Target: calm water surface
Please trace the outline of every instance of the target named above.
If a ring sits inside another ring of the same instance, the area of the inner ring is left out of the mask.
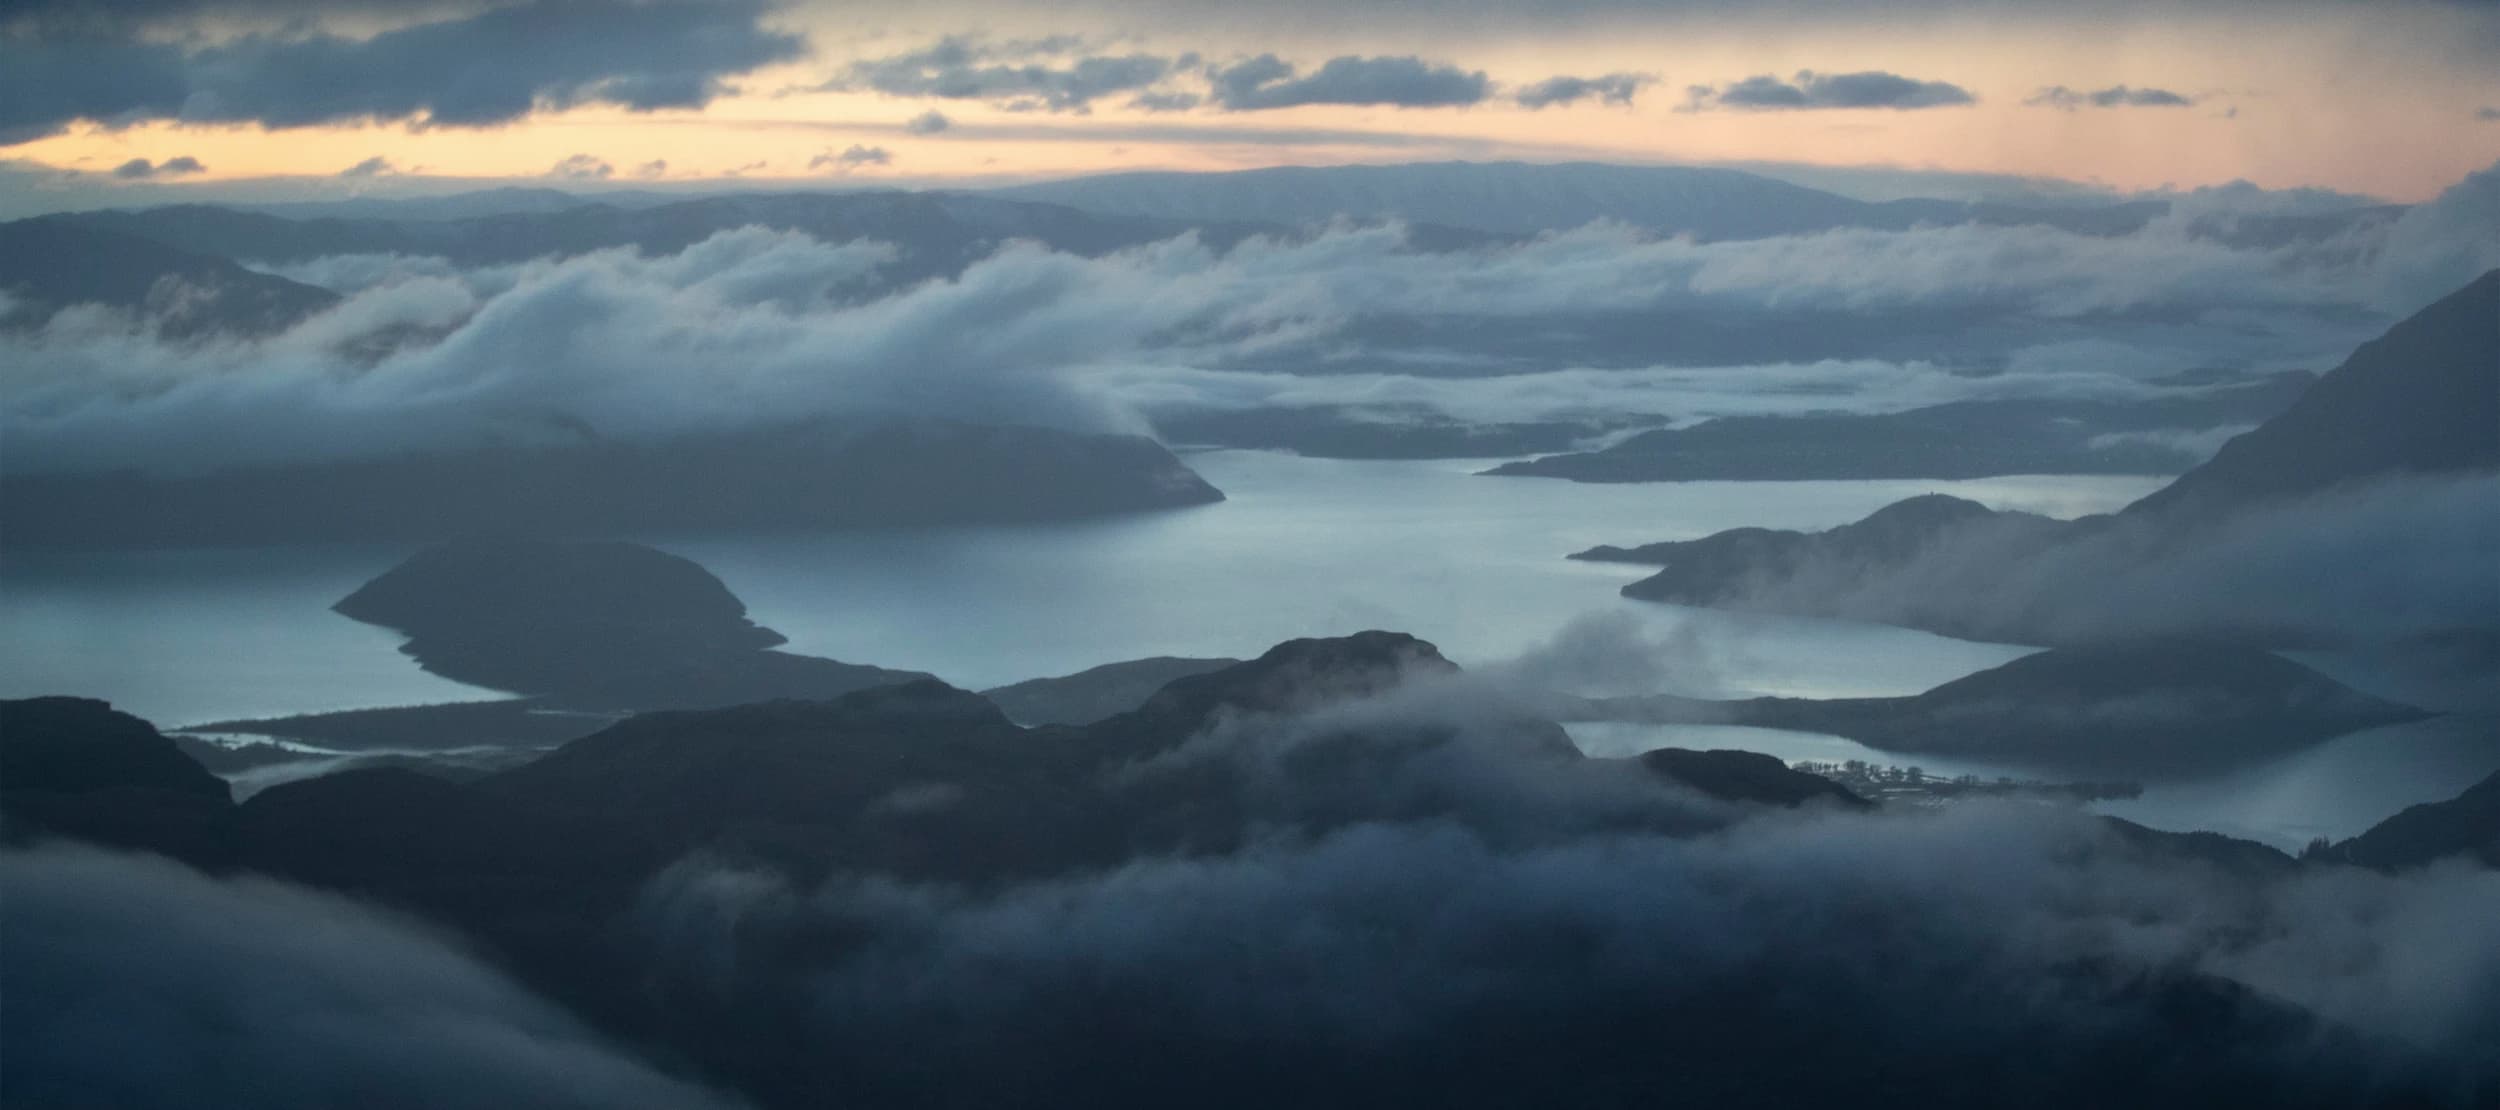
[[[1564,560],[1589,545],[1689,538],[1740,525],[1816,528],[1847,522],[1908,495],[1946,491],[1997,506],[2071,516],[2117,508],[2161,483],[2146,478],[2024,477],[1961,482],[1916,481],[1593,485],[1473,475],[1488,462],[1322,460],[1224,450],[1189,457],[1230,498],[1221,504],[1150,516],[1058,525],[759,535],[656,535],[641,538],[705,564],[801,652],[926,671],[974,688],[1151,654],[1248,656],[1284,639],[1387,627],[1426,637],[1463,665],[1500,661],[1547,641],[1575,617],[1605,610],[1631,614],[1658,640],[1677,644],[1663,688],[1701,695],[1867,696],[1916,692],[2026,652],[1882,626],[1711,612],[1623,601],[1614,592],[1644,569]],[[162,724],[492,696],[490,692],[425,675],[398,653],[396,635],[330,614],[328,606],[409,553],[400,547],[348,547],[13,556],[0,563],[0,697],[64,692],[103,697]],[[2110,811],[2167,827],[2208,827],[2295,844],[2316,827],[2341,836],[2410,803],[2449,795],[2499,762],[2486,735],[2454,720],[2350,736],[2281,765],[2216,782],[2157,788]],[[1591,752],[1615,754],[1663,745],[1748,748],[1786,757],[1906,762],[1835,738],[1752,729],[1594,729],[1573,730]],[[1932,773],[2017,773],[2021,770],[1920,761]]]
[[[1960,483],[1848,482],[1605,486],[1473,475],[1485,462],[1342,462],[1254,452],[1211,452],[1190,461],[1231,496],[1225,503],[1172,513],[1049,526],[643,538],[709,566],[797,651],[933,672],[965,686],[986,686],[1152,654],[1248,655],[1284,639],[1386,627],[1421,634],[1464,663],[1504,658],[1548,636],[1578,613],[1619,608],[1668,628],[1688,619],[1708,630],[1708,666],[1677,676],[1679,689],[1842,695],[1914,691],[2021,652],[1874,626],[1694,613],[1622,601],[1614,591],[1641,568],[1567,562],[1562,555],[1594,544],[1688,537],[1746,523],[1815,528],[1848,521],[1901,497],[1933,489],[2068,515],[2116,506],[2153,485],[2145,479],[2023,478]],[[11,555],[0,561],[0,697],[66,692],[103,697],[163,724],[489,696],[489,692],[427,676],[398,654],[396,635],[331,614],[327,607],[411,552],[402,546]]]

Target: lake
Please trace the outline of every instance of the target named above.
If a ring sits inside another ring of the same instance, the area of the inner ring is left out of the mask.
[[[1285,639],[1386,627],[1425,637],[1462,665],[1492,664],[1535,648],[1587,613],[1626,613],[1661,647],[1656,689],[1707,696],[1867,696],[1912,693],[2025,654],[2025,647],[1972,643],[1886,626],[1696,610],[1627,601],[1615,593],[1644,567],[1571,562],[1562,556],[1593,545],[1690,538],[1737,525],[1827,528],[1913,494],[1940,492],[2062,517],[2113,509],[2162,484],[2152,477],[2019,477],[1964,481],[1587,484],[1475,475],[1490,461],[1345,461],[1238,450],[1191,454],[1189,463],[1227,493],[1227,502],[1164,514],[1038,526],[639,537],[709,567],[797,652],[925,671],[972,689],[1149,655],[1251,655]],[[329,613],[328,606],[409,553],[406,548],[346,546],[290,549],[10,555],[0,566],[0,697],[69,692],[105,698],[160,725],[492,696],[421,672],[397,652],[398,636]],[[2347,834],[2408,803],[2449,796],[2500,761],[2459,779],[2488,745],[2422,743],[2425,755],[2368,777],[2337,768],[2385,745],[2363,733],[2311,751],[2300,768],[2172,793],[2151,789],[2126,815],[2167,827],[2214,827],[2284,843],[2306,839],[2301,808],[2317,806],[2339,777],[2353,781],[2351,813],[2318,817]],[[1788,758],[1903,758],[1846,754],[1847,740],[1753,729],[1677,734],[1661,744],[1750,747]],[[1645,743],[1630,732],[1574,729],[1593,751]]]

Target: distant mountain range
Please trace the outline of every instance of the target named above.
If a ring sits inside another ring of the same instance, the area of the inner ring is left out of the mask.
[[[182,339],[220,332],[253,335],[274,333],[340,301],[331,291],[246,268],[224,253],[171,245],[155,237],[125,233],[70,219],[40,219],[0,223],[0,310],[0,330],[21,330],[43,325],[56,311],[78,305],[98,305],[150,320],[166,337]]]
[[[1733,169],[1596,164],[1436,163],[1383,166],[1287,167],[1227,173],[1115,174],[978,192],[853,191],[574,194],[552,189],[498,189],[441,197],[261,205],[189,205],[53,214],[0,225],[11,234],[109,232],[228,261],[283,263],[342,254],[392,253],[440,257],[460,266],[504,263],[629,245],[650,254],[674,252],[717,232],[750,225],[801,231],[829,241],[875,237],[906,251],[896,279],[949,272],[1011,238],[1037,241],[1066,252],[1093,255],[1194,230],[1220,245],[1253,233],[1300,234],[1336,219],[1407,221],[1429,250],[1613,221],[1657,234],[1711,240],[1756,238],[1850,228],[1898,230],[1924,225],[2033,225],[2098,236],[2128,233],[2171,211],[2165,200],[2023,205],[1920,199],[1866,202]],[[2289,216],[2243,216],[2205,226],[2206,233],[2241,247],[2327,240],[2401,212],[2389,206]],[[0,272],[0,287],[21,286],[39,303],[72,303],[79,278],[23,262]],[[142,272],[140,259],[119,259],[95,272]]]
[[[476,534],[603,535],[684,528],[814,528],[1056,520],[1175,508],[1221,501],[1223,495],[1151,439],[1016,426],[891,420],[860,423],[825,422],[644,443],[603,441],[345,461],[318,461],[167,477],[133,472],[0,475],[0,546],[77,548],[279,544],[356,540],[437,541]]]
[[[1844,413],[1719,417],[1686,427],[1646,430],[1597,451],[1558,454],[1503,464],[1487,474],[1561,478],[1586,482],[1741,480],[1965,479],[2012,474],[2172,474],[2196,466],[2203,458],[2169,438],[2252,424],[2274,417],[2301,396],[2313,379],[2306,373],[2290,372],[2224,386],[2133,401],[2019,399],[1963,401],[1882,414]]]
[[[243,261],[283,263],[337,255],[386,253],[439,257],[461,266],[500,264],[628,246],[652,254],[675,253],[716,233],[751,226],[800,231],[830,242],[866,238],[894,243],[905,251],[902,276],[948,273],[1011,239],[1035,240],[1065,252],[1092,255],[1171,237],[1194,226],[1209,234],[1237,237],[1258,229],[1238,221],[1186,224],[1130,217],[1106,217],[1062,206],[963,194],[866,191],[837,193],[721,194],[634,208],[589,201],[564,206],[538,205],[483,215],[418,217],[332,216],[293,218],[218,206],[188,205],[43,216],[16,223],[108,231],[195,252]]]
[[[2164,200],[2028,205],[1931,199],[1863,201],[1753,173],[1720,167],[1448,162],[1414,164],[1268,168],[1222,173],[1120,173],[993,190],[990,195],[1058,204],[1113,215],[1185,221],[1243,219],[1293,226],[1338,218],[1390,218],[1518,235],[1576,228],[1600,220],[1704,240],[1745,239],[1852,228],[1898,230],[1921,225],[2038,225],[2091,235],[2124,234],[2171,210]],[[2379,207],[2248,226],[2238,232],[2256,241],[2326,233],[2335,227],[2389,218],[2391,211]]]
[[[2432,714],[2357,692],[2301,664],[2260,649],[2215,642],[2148,638],[2042,651],[1906,697],[1817,699],[1771,697],[1724,701],[1658,695],[1558,700],[1553,710],[1560,719],[1739,725],[1838,735],[1887,751],[2130,776],[2176,776],[2260,763],[2327,739],[2362,729],[2423,719]]]

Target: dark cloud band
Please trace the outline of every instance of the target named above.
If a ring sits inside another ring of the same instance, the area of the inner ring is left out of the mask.
[[[1657,80],[1648,74],[1612,73],[1594,78],[1559,76],[1535,83],[1519,90],[1515,97],[1520,106],[1534,110],[1555,106],[1566,106],[1585,99],[1593,99],[1606,104],[1629,105],[1640,88]]]
[[[1415,56],[1372,57],[1344,56],[1332,58],[1307,75],[1269,53],[1228,66],[1209,69],[1214,104],[1228,111],[1264,110],[1323,104],[1411,107],[1465,106],[1480,103],[1490,97],[1493,85],[1485,73],[1427,62]]]
[[[356,40],[321,34],[302,37],[250,36],[204,47],[105,35],[0,38],[0,143],[31,141],[83,119],[117,125],[157,119],[295,127],[363,119],[412,120],[431,126],[488,126],[511,122],[538,110],[601,102],[638,110],[700,107],[725,91],[723,78],[801,55],[802,39],[760,26],[767,7],[758,0],[659,0],[541,0],[463,18],[420,24]]]
[[[1766,73],[1723,86],[1698,85],[1689,87],[1687,110],[1724,109],[1753,110],[1881,109],[1906,110],[1971,105],[1978,98],[1958,85],[1943,81],[1921,80],[1877,70],[1830,75],[1802,70],[1787,82]]]

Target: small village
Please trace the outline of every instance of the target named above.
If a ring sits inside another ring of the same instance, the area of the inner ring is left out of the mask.
[[[1918,766],[1886,766],[1857,760],[1837,762],[1792,761],[1791,769],[1827,778],[1872,801],[1929,806],[1938,806],[1973,798],[2016,798],[2077,804],[2135,798],[2142,793],[2141,784],[2132,782],[2084,782],[2058,783],[2005,776],[1989,779],[1970,774],[1949,777],[1930,775]]]

